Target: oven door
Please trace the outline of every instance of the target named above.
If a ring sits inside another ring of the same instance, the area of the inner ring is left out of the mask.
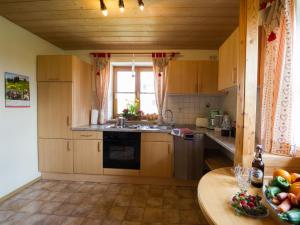
[[[103,136],[104,141],[103,150],[103,164],[104,168],[132,169],[140,169],[140,133],[130,132],[104,132],[104,138]]]

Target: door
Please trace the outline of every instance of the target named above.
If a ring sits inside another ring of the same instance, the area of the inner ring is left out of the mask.
[[[172,144],[169,142],[152,142],[144,141],[146,142],[142,142],[141,147],[141,173],[140,171],[141,176],[158,177],[172,177],[173,168],[173,157]]]
[[[71,139],[72,137],[71,129],[72,111],[72,82],[39,82],[38,85],[38,130],[39,138],[60,138]]]
[[[56,139],[40,139],[39,142],[39,163],[40,171],[43,172],[47,172],[68,173],[73,173],[73,151],[72,140]]]
[[[207,94],[213,93],[217,93],[218,91],[218,62],[216,61],[199,61],[198,81],[198,92],[201,93],[209,93]]]
[[[43,56],[38,56],[37,59],[37,81],[72,81],[72,56],[60,55],[45,55]]]
[[[198,91],[198,62],[196,61],[172,61],[169,66],[168,89],[168,93],[173,94],[196,94]]]
[[[75,173],[86,174],[102,174],[103,172],[103,165],[102,167],[103,161],[102,159],[103,155],[102,146],[102,141],[96,140],[75,140],[73,141],[74,145],[74,171]]]

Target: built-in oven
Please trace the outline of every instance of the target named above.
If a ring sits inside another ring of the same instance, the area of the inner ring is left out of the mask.
[[[103,131],[103,168],[128,169],[140,169],[140,152],[141,132],[127,132]]]

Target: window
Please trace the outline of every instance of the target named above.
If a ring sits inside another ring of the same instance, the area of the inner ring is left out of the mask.
[[[135,73],[132,72],[132,67],[119,66],[117,67],[113,67],[114,97],[114,109],[113,109],[115,118],[119,114],[126,108],[128,104],[133,103],[137,99],[139,99],[139,110],[143,111],[144,114],[148,114],[157,113],[157,107],[155,98],[154,81],[154,75],[152,67],[135,67]]]

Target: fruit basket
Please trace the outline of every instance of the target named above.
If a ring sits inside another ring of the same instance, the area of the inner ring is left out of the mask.
[[[300,174],[294,173],[290,173],[282,169],[274,170],[273,178],[263,189],[264,196],[272,215],[275,215],[281,224],[289,225],[287,224],[300,224]]]

